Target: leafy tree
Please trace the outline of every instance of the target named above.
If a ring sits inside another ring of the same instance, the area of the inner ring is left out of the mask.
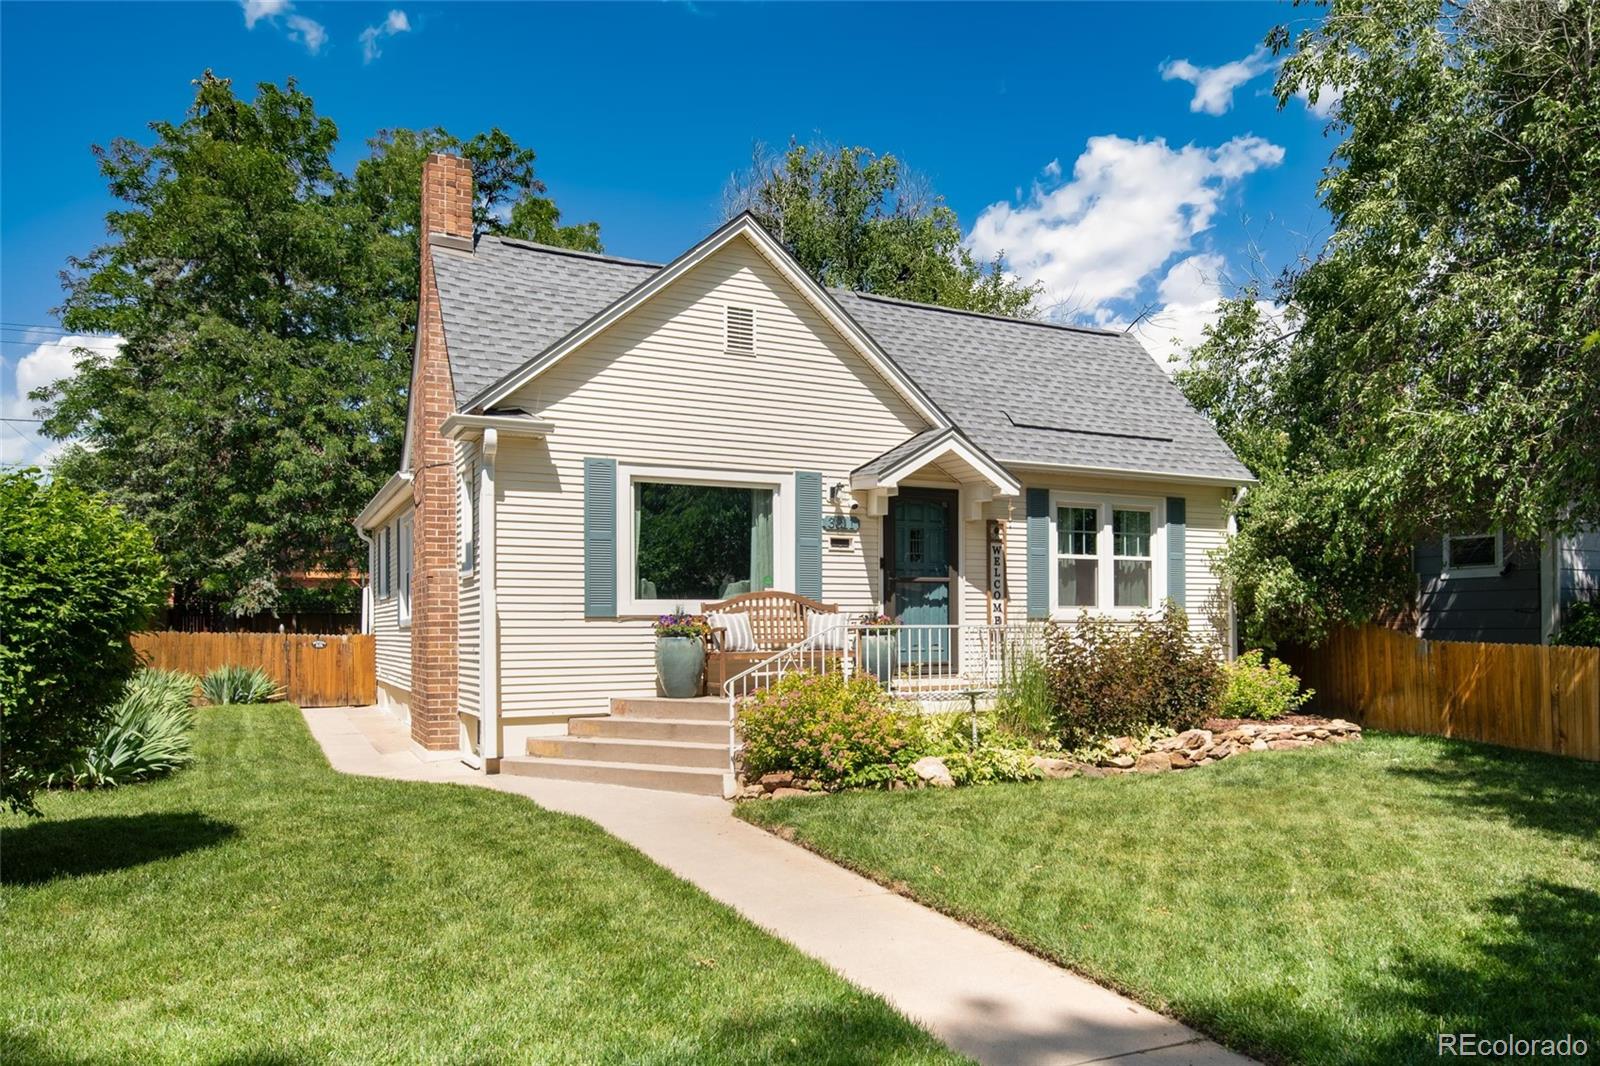
[[[1499,528],[1519,537],[1600,518],[1600,127],[1600,70],[1596,61],[1596,6],[1523,0],[1443,6],[1428,0],[1333,0],[1320,24],[1293,39],[1280,27],[1268,40],[1284,58],[1275,89],[1281,106],[1297,94],[1333,102],[1331,130],[1340,137],[1317,191],[1333,222],[1332,235],[1315,259],[1281,277],[1274,295],[1288,319],[1263,315],[1251,291],[1230,302],[1178,380],[1263,480],[1240,507],[1241,532],[1221,559],[1255,640],[1318,639],[1335,623],[1365,621],[1403,604],[1412,592],[1408,551],[1417,538],[1449,529]]]
[[[105,493],[149,525],[175,583],[175,600],[182,607],[250,613],[282,602],[281,576],[297,570],[359,568],[365,557],[349,521],[399,461],[416,314],[421,162],[430,150],[460,150],[482,181],[477,213],[481,227],[584,248],[598,247],[597,226],[563,226],[533,172],[534,156],[497,129],[462,142],[441,131],[386,131],[349,178],[332,167],[337,128],[294,83],[259,85],[253,102],[237,98],[230,82],[207,73],[196,84],[195,102],[184,122],[155,122],[150,146],[123,139],[95,151],[111,191],[125,205],[107,215],[111,241],[71,264],[62,322],[73,331],[116,333],[125,340],[119,355],[81,358],[75,376],[33,394],[44,406],[46,433],[76,440],[55,466],[57,476]]]
[[[128,635],[145,626],[162,602],[166,580],[149,531],[101,498],[58,480],[42,484],[35,470],[0,472],[0,754],[0,800],[13,810],[38,814],[32,797],[44,778],[66,766],[94,739],[136,663]]]
[[[865,148],[812,147],[791,142],[787,152],[776,158],[759,149],[748,175],[731,183],[724,197],[727,217],[747,210],[796,257],[799,263],[825,285],[994,314],[1022,316],[1029,315],[1038,287],[1023,285],[1002,271],[1000,260],[980,265],[964,245],[957,215],[919,178],[909,173],[894,155],[878,155]]]

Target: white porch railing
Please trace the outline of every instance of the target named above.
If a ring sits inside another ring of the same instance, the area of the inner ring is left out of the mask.
[[[847,678],[863,672],[875,676],[893,696],[915,702],[924,711],[965,708],[970,700],[993,697],[1011,671],[1032,654],[1042,653],[1046,626],[1041,622],[1005,624],[881,625],[850,623],[817,635],[777,652],[728,680],[723,687],[728,703],[729,755],[735,761],[738,744],[736,719],[739,703],[794,672],[841,673]]]

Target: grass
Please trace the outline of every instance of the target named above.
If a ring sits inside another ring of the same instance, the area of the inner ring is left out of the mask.
[[[522,798],[475,788],[350,778],[331,771],[293,706],[203,708],[198,716],[195,765],[166,781],[96,792],[44,796],[45,819],[0,818],[6,975],[0,990],[0,1058],[17,1063],[539,1062],[543,1063],[858,1062],[963,1062],[898,1014],[585,821],[545,811]]]
[[[982,926],[1189,1022],[1237,1049],[1282,1062],[1351,1063],[1437,1062],[1436,1033],[1451,1032],[1538,1037],[1582,1036],[1593,1051],[1600,1034],[1600,765],[1439,739],[1370,734],[1360,743],[1242,757],[1189,773],[992,786],[953,791],[871,792],[741,805],[739,813],[963,920]]]

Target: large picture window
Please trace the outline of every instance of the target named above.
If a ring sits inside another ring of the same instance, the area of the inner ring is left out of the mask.
[[[1161,501],[1132,498],[1082,498],[1058,493],[1051,514],[1054,524],[1055,564],[1052,576],[1052,603],[1059,616],[1070,617],[1081,611],[1127,614],[1156,609],[1165,595],[1165,568],[1155,566],[1161,547],[1163,515]]]
[[[692,607],[696,603],[774,587],[775,581],[774,522],[774,491],[768,488],[637,480],[633,480],[633,596],[638,600],[676,601]]]

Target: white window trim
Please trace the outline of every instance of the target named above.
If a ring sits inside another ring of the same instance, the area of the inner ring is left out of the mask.
[[[395,592],[398,603],[398,623],[402,628],[409,627],[411,620],[411,595],[412,555],[414,532],[414,523],[412,514],[407,514],[396,520],[397,566],[398,571]]]
[[[1474,577],[1497,576],[1504,572],[1504,544],[1503,533],[1497,530],[1491,534],[1487,532],[1451,535],[1445,535],[1442,540],[1441,579],[1448,579],[1452,577]],[[1450,545],[1452,540],[1461,539],[1479,539],[1493,535],[1495,547],[1494,564],[1453,567],[1450,561]]]
[[[1051,617],[1065,621],[1074,620],[1081,612],[1118,619],[1131,619],[1141,614],[1159,614],[1167,597],[1166,534],[1165,498],[1155,497],[1091,494],[1067,491],[1052,491],[1050,495],[1049,520],[1050,553],[1048,571],[1048,593]],[[1060,507],[1089,507],[1097,509],[1099,524],[1097,543],[1097,606],[1093,608],[1059,606],[1059,539],[1058,516]],[[1118,509],[1151,511],[1152,515],[1151,555],[1151,607],[1114,607],[1115,562],[1111,512]]]
[[[661,615],[681,608],[698,614],[706,602],[639,598],[635,596],[634,519],[634,481],[638,481],[764,489],[773,490],[773,537],[774,589],[794,591],[794,548],[793,475],[765,472],[720,470],[639,465],[619,465],[617,481],[617,581],[619,613],[629,615]]]

